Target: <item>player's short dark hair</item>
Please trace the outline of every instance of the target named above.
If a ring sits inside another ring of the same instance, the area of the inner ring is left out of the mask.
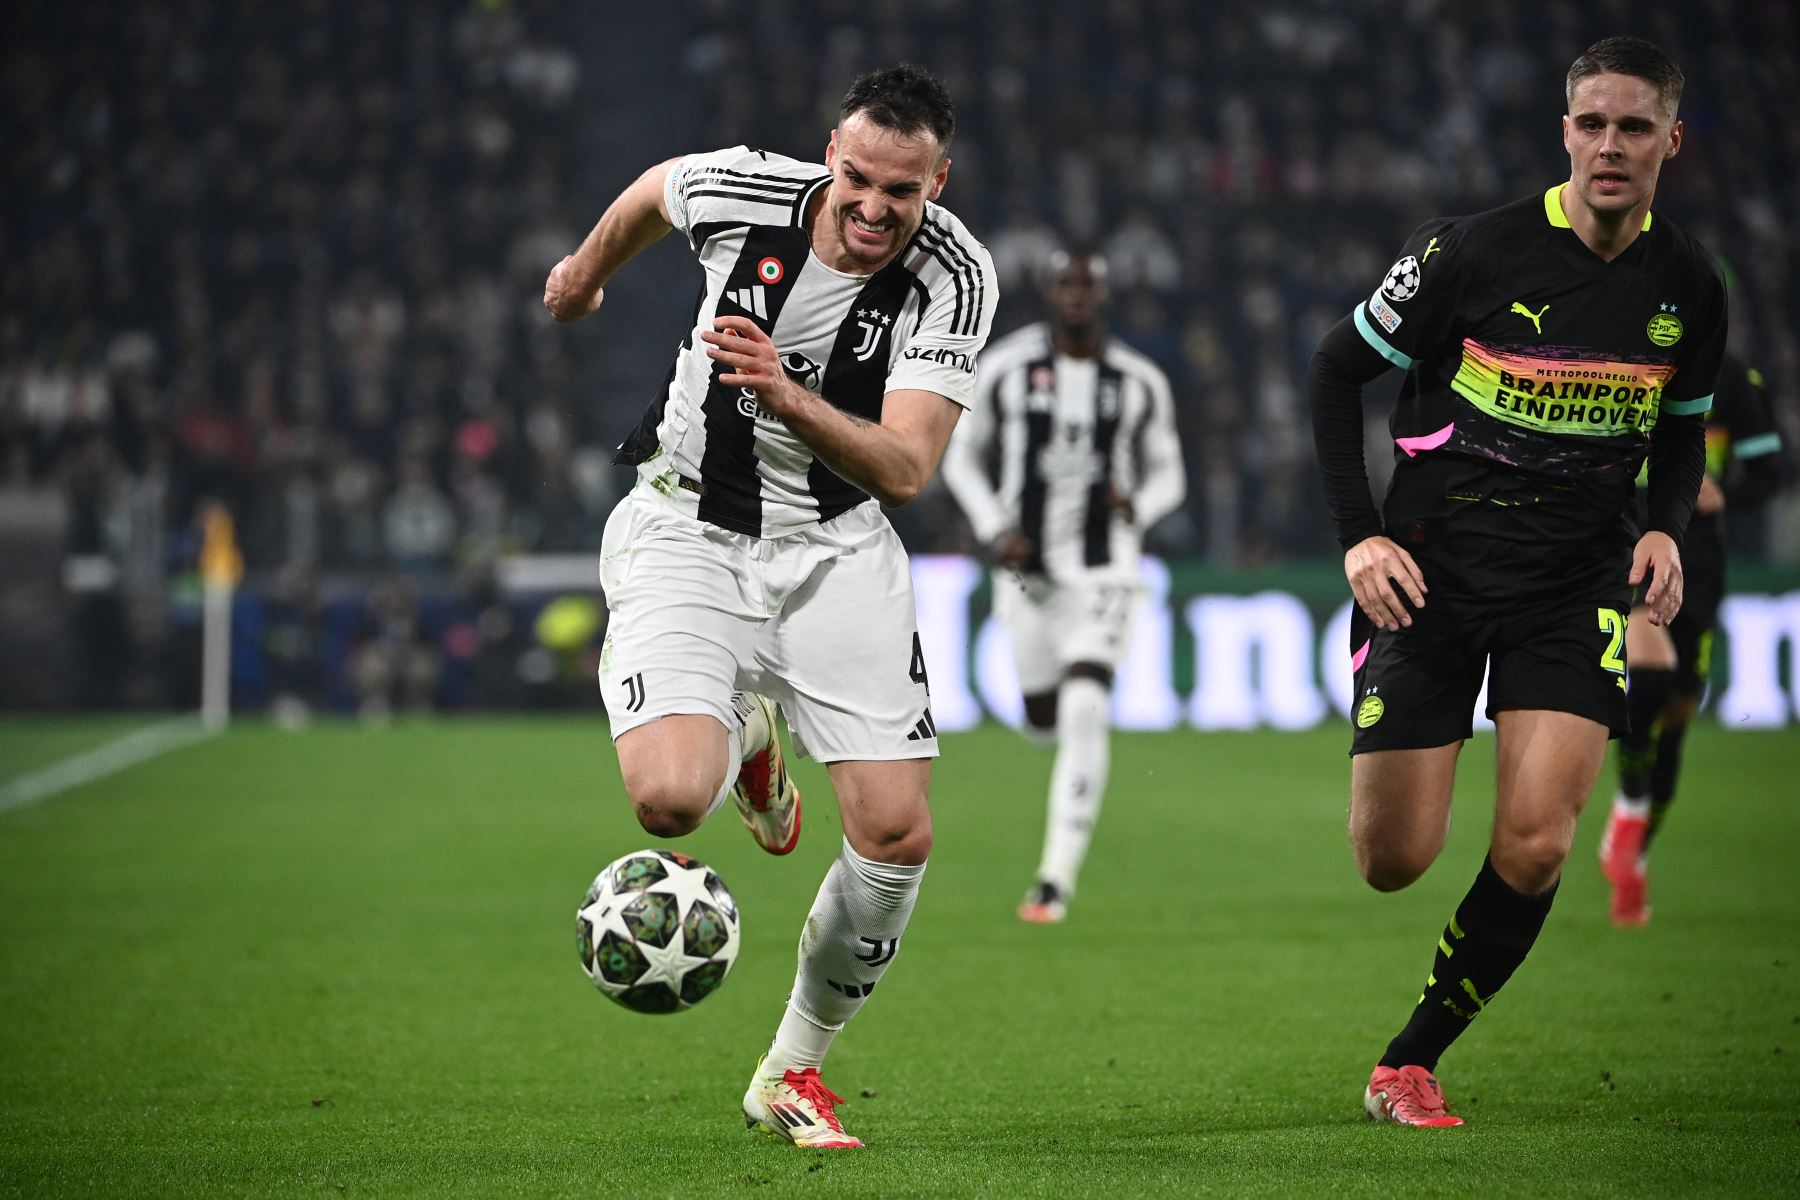
[[[1685,80],[1682,70],[1669,54],[1656,44],[1638,37],[1616,36],[1596,42],[1574,61],[1566,75],[1565,100],[1572,106],[1573,91],[1581,80],[1603,73],[1621,74],[1641,79],[1653,84],[1671,120],[1677,112]]]
[[[860,111],[879,126],[909,136],[929,132],[942,149],[947,149],[955,132],[954,104],[943,85],[922,68],[911,64],[902,64],[894,67],[867,73],[857,78],[844,96],[840,109],[840,123]]]
[[[1107,287],[1109,271],[1108,261],[1097,249],[1081,244],[1066,244],[1049,253],[1038,265],[1037,279],[1040,289],[1047,291],[1056,284],[1065,272],[1078,262],[1085,263],[1095,283],[1103,290]]]

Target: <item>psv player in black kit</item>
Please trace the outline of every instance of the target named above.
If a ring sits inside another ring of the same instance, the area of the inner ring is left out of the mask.
[[[1779,487],[1781,438],[1762,374],[1738,356],[1726,354],[1706,426],[1706,474],[1683,545],[1685,594],[1682,610],[1667,629],[1652,626],[1635,612],[1628,628],[1627,651],[1630,664],[1627,698],[1631,730],[1620,739],[1617,757],[1619,787],[1599,849],[1602,869],[1611,884],[1610,919],[1618,927],[1640,926],[1649,922],[1648,849],[1674,797],[1687,727],[1699,709],[1709,672],[1714,630],[1726,587],[1725,513],[1755,508]]]
[[[1490,853],[1442,935],[1422,997],[1375,1067],[1364,1095],[1370,1117],[1409,1125],[1456,1126],[1433,1073],[1440,1055],[1492,999],[1528,953],[1549,911],[1582,807],[1601,769],[1608,737],[1626,730],[1625,631],[1634,588],[1641,586],[1652,624],[1667,625],[1682,603],[1679,544],[1704,472],[1704,423],[1726,334],[1725,287],[1709,253],[1650,207],[1661,165],[1679,151],[1681,71],[1660,48],[1636,38],[1597,42],[1569,68],[1563,135],[1571,166],[1569,181],[1477,216],[1432,220],[1418,230],[1373,294],[1322,340],[1308,379],[1319,458],[1359,615],[1352,627],[1356,695],[1349,835],[1360,872],[1379,891],[1407,887],[1431,865],[1447,838],[1454,767],[1486,669],[1489,713],[1496,723],[1497,803]],[[1362,455],[1361,385],[1395,365],[1408,372],[1392,421],[1397,468],[1382,513],[1372,506]],[[1647,455],[1650,504],[1642,532],[1626,511]]]

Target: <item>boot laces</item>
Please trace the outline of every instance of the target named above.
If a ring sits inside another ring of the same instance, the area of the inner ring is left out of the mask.
[[[843,1133],[843,1128],[835,1113],[835,1105],[844,1102],[843,1098],[832,1092],[823,1082],[816,1068],[808,1068],[802,1071],[788,1070],[783,1077],[783,1084],[795,1092],[797,1096],[811,1104],[821,1118],[836,1132]]]

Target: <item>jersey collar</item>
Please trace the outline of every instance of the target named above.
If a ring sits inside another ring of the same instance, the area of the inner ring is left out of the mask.
[[[1560,202],[1560,192],[1566,184],[1560,183],[1550,187],[1544,194],[1545,214],[1551,226],[1564,229],[1572,228]],[[1653,212],[1647,211],[1640,231],[1647,231],[1651,228]]]

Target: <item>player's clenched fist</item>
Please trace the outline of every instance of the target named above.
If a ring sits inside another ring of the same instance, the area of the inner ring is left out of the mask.
[[[603,301],[604,289],[598,284],[584,286],[576,277],[574,255],[563,258],[551,271],[546,281],[543,302],[555,319],[561,322],[575,321],[595,311]]]
[[[1393,631],[1412,624],[1412,616],[1400,599],[1396,583],[1415,608],[1423,608],[1427,589],[1422,574],[1410,554],[1386,537],[1377,535],[1364,540],[1351,548],[1345,557],[1345,572],[1358,605],[1371,622],[1381,629]]]

